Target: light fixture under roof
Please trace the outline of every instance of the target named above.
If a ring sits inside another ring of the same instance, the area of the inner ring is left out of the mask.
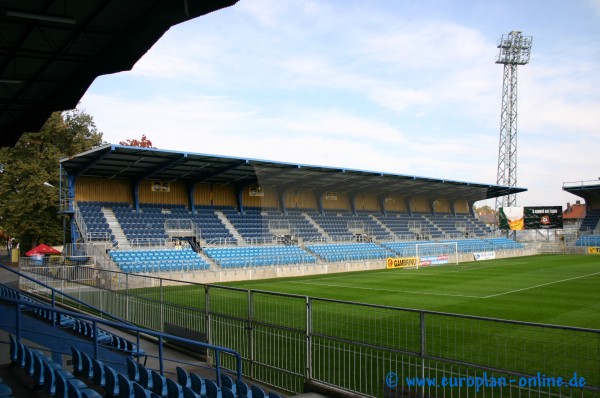
[[[0,78],[0,84],[4,83],[5,84],[21,84],[24,83],[20,80],[16,79],[12,79]]]
[[[4,10],[4,16],[19,18],[35,20],[47,22],[51,22],[65,24],[70,24],[72,25],[76,23],[76,19],[72,18],[61,16],[42,14],[10,10]]]

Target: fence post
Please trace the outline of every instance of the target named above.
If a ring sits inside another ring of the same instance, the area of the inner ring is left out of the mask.
[[[17,303],[15,316],[16,316],[15,324],[16,332],[16,337],[17,341],[21,342],[21,334],[22,336],[21,329],[21,311],[22,305],[19,303]]]
[[[211,322],[210,309],[210,289],[209,285],[204,285],[205,287],[205,313],[206,335],[207,343],[212,344]]]
[[[424,381],[425,379],[425,366],[426,344],[426,336],[425,313],[422,311],[419,312],[420,318],[420,348],[421,370],[421,380]],[[421,390],[421,397],[425,397],[425,383],[423,383]]]
[[[250,378],[254,379],[254,363],[255,359],[254,344],[254,329],[253,325],[254,313],[254,293],[252,290],[248,290],[248,327],[247,325],[248,333],[248,342],[249,360],[248,362],[250,369],[246,371],[248,372]]]
[[[127,272],[125,275],[125,301],[126,306],[125,311],[125,319],[129,321],[130,321],[129,314],[129,275]]]
[[[160,299],[159,303],[160,307],[160,327],[157,329],[164,333],[164,293],[163,282],[163,278],[159,278],[160,283],[159,285]]]
[[[312,370],[312,337],[311,339],[312,331],[312,299],[307,296],[306,299],[306,354],[306,365],[305,376],[307,380],[311,380],[313,375]]]

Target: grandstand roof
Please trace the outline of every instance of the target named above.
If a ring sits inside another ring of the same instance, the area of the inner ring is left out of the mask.
[[[575,182],[567,182],[563,183],[563,190],[578,196],[584,199],[587,204],[600,200],[600,178],[597,180],[591,180]]]
[[[75,108],[80,99],[97,76],[131,69],[134,65],[171,26],[234,4],[238,0],[187,0],[181,1],[159,0],[47,0],[41,1],[1,0],[0,5],[0,29],[2,41],[0,47],[0,147],[14,145],[23,132],[39,130],[52,112]]]
[[[207,183],[233,186],[239,188],[250,186],[258,186],[282,191],[291,188],[305,190],[379,194],[398,194],[431,198],[460,199],[475,201],[526,191],[524,188],[491,185],[369,171],[284,163],[262,160],[248,159],[115,145],[106,145],[61,161],[61,166],[69,175],[140,180],[147,179],[167,181],[183,181],[191,183]]]

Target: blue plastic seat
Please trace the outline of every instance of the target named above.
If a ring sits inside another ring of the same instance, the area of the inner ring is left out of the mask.
[[[206,395],[207,390],[206,389],[206,385],[204,379],[203,379],[198,375],[194,373],[190,373],[190,377],[191,389],[196,393],[200,395]]]
[[[152,386],[151,390],[157,394],[161,396],[166,396],[167,394],[167,390],[166,377],[163,376],[159,373],[153,370],[150,371],[150,372],[152,380]]]
[[[176,368],[177,380],[178,384],[182,386],[192,387],[191,386],[191,381],[189,373],[184,368],[177,366]]]
[[[106,375],[104,363],[97,359],[93,358],[92,360],[91,358],[93,369],[93,378],[94,384],[95,384],[99,387],[105,387],[106,385],[106,379],[105,375]]]

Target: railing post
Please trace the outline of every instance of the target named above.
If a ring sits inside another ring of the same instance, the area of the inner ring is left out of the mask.
[[[215,361],[216,373],[217,383],[216,383],[219,388],[221,387],[221,371],[220,358],[221,352],[218,348],[214,350],[215,354]]]
[[[206,337],[208,344],[212,344],[211,322],[210,309],[210,289],[209,285],[205,285],[205,317],[206,333]]]
[[[306,342],[306,363],[305,376],[307,380],[311,380],[313,375],[312,370],[312,299],[307,296],[306,299],[306,330],[305,334]]]
[[[125,319],[129,321],[130,321],[129,314],[129,274],[126,273],[125,276],[125,302],[126,306],[125,311]]]
[[[17,341],[21,342],[21,308],[22,306],[19,302],[16,306],[16,319],[15,323],[16,329],[16,337]]]
[[[163,278],[160,278],[160,284],[159,288],[160,294],[160,299],[159,303],[160,307],[160,325],[158,329],[162,332],[164,332],[164,295],[163,282]],[[162,362],[161,365],[162,367]],[[162,375],[162,370],[161,373]]]
[[[97,321],[93,319],[92,323],[93,333],[93,357],[98,360],[98,332]]]
[[[425,381],[425,366],[426,344],[426,336],[425,313],[422,311],[420,311],[420,348],[421,370],[421,380]],[[421,397],[425,397],[425,385],[423,384],[421,391]]]
[[[255,358],[254,347],[254,329],[253,325],[254,313],[254,294],[252,290],[248,290],[248,336],[249,366],[248,374],[251,379],[254,379],[254,362]]]
[[[160,334],[158,343],[159,355],[159,371],[162,376],[164,376],[164,366],[163,347],[163,336],[161,335]]]

